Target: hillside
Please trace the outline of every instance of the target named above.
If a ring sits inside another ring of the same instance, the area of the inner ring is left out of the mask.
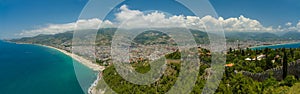
[[[225,32],[225,36],[227,40],[227,42],[235,42],[236,40],[245,41],[260,41],[264,42],[269,41],[267,42],[278,41],[285,41],[296,40],[300,40],[300,32],[288,32],[280,35],[268,32]],[[63,44],[64,45],[68,44],[69,45],[73,36],[73,31],[66,31],[68,32],[51,35],[40,35],[32,37],[28,37],[17,39],[9,40],[13,42],[32,43],[38,44],[55,45],[59,45]],[[134,39],[134,43],[141,44],[166,44],[170,43],[171,40],[172,42],[172,38],[165,34],[161,32],[153,30],[148,31],[144,32],[143,33],[139,35]],[[98,32],[96,41],[97,45],[110,45],[110,43],[117,29],[115,28],[102,28],[104,29],[99,29]],[[192,30],[193,29],[190,30],[198,44],[207,44],[209,43],[208,38],[209,40],[207,33],[202,31],[196,30]]]

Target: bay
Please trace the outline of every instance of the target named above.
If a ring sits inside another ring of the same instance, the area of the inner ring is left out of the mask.
[[[274,49],[283,48],[300,48],[300,43],[289,43],[287,44],[283,44],[271,45],[261,46],[251,47],[251,49],[259,49],[257,50],[268,48]]]
[[[72,58],[58,51],[53,49],[35,45],[23,44],[8,43],[6,42],[0,41],[0,94],[82,94],[87,93],[88,88],[93,82],[96,78],[97,73],[86,67],[78,62],[75,61],[74,64],[82,75],[77,75],[84,79],[80,85],[76,77],[76,74],[74,70]]]

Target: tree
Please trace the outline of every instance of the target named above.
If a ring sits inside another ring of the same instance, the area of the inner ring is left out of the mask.
[[[273,65],[271,61],[272,57],[269,56],[270,52],[270,50],[271,49],[267,48],[265,50],[265,59],[266,57],[265,61],[268,66],[267,66],[263,69],[267,70],[268,69],[273,68]]]
[[[232,89],[232,93],[233,92],[237,94],[255,94],[259,92],[260,91],[259,88],[259,84],[255,81],[254,81],[250,78],[246,77],[241,74],[237,74],[231,79],[230,84]]]
[[[294,77],[296,76],[290,75],[288,75],[284,80],[284,84],[290,87],[294,85],[297,81],[298,80]]]
[[[283,79],[285,79],[287,75],[287,58],[288,60],[287,55],[284,47],[283,50],[284,54],[283,61],[283,76],[282,74]]]
[[[271,77],[269,78],[263,82],[262,83],[262,89],[263,91],[267,89],[268,88],[272,88],[277,85],[275,84],[279,84],[278,83],[274,77],[273,76],[269,76]]]
[[[245,51],[241,49],[241,55],[244,56],[245,56]]]
[[[229,51],[230,54],[232,52],[232,48],[230,46]]]
[[[293,59],[294,59],[294,49],[290,48],[290,54]]]

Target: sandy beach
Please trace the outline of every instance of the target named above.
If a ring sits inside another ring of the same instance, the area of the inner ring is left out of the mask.
[[[89,60],[86,59],[82,57],[72,53],[66,51],[61,49],[56,48],[51,46],[41,45],[42,46],[54,49],[59,51],[71,57],[75,60],[88,67],[89,68],[94,70],[95,71],[102,71],[106,68],[103,66],[101,66],[94,63]]]

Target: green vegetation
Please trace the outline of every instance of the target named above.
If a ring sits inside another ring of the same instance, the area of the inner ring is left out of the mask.
[[[285,62],[290,62],[295,60],[299,55],[300,49],[269,49],[259,50],[246,49],[242,50],[233,50],[227,53],[227,63],[232,63],[235,65],[231,67],[226,67],[226,73],[224,73],[223,78],[216,92],[218,94],[283,94],[288,93],[292,94],[294,90],[298,90],[299,85],[300,81],[293,75],[287,75],[284,80],[276,80],[275,78],[271,77],[268,79],[261,82],[252,79],[239,73],[235,73],[234,71],[242,71],[240,70],[249,71],[255,73],[259,73],[271,68],[282,66],[284,59],[287,58]],[[112,89],[118,93],[123,93],[127,94],[132,93],[139,93],[137,94],[146,93],[153,93],[157,94],[166,93],[174,84],[177,78],[178,74],[180,70],[180,63],[176,62],[168,62],[166,72],[162,76],[157,82],[150,85],[136,85],[124,80],[116,71],[113,66],[109,66],[103,73],[103,77],[106,82]],[[200,56],[201,60],[209,63],[201,63],[199,74],[197,81],[193,89],[192,94],[197,94],[201,93],[204,86],[206,82],[206,69],[210,68],[209,62],[211,57],[208,50],[203,49],[199,49],[199,53],[203,55]],[[137,71],[141,73],[145,73],[150,70],[149,63],[140,62],[132,65]],[[165,56],[170,61],[178,60],[178,62],[180,57],[180,53],[181,52],[177,51],[171,54]],[[266,55],[263,59],[259,59],[256,57],[260,55]],[[244,59],[249,57],[256,60],[248,61]],[[270,61],[272,63],[266,63]],[[295,56],[295,58],[292,57]]]
[[[103,71],[103,73],[104,79],[107,83],[115,92],[124,94],[141,93],[145,92],[150,93],[155,93],[159,92],[160,93],[164,93],[166,92],[172,87],[176,80],[176,75],[178,75],[178,70],[181,67],[175,64],[170,64],[167,66],[171,66],[166,70],[169,71],[165,74],[167,75],[162,76],[160,80],[153,84],[149,85],[136,85],[124,80],[115,70],[113,66],[109,67]],[[137,71],[144,72],[149,71],[149,69],[145,68],[141,68]],[[177,70],[175,70],[176,68]]]
[[[296,83],[295,85],[291,87],[287,93],[290,94],[296,94],[300,92],[300,88],[299,90],[300,86],[300,83]]]

